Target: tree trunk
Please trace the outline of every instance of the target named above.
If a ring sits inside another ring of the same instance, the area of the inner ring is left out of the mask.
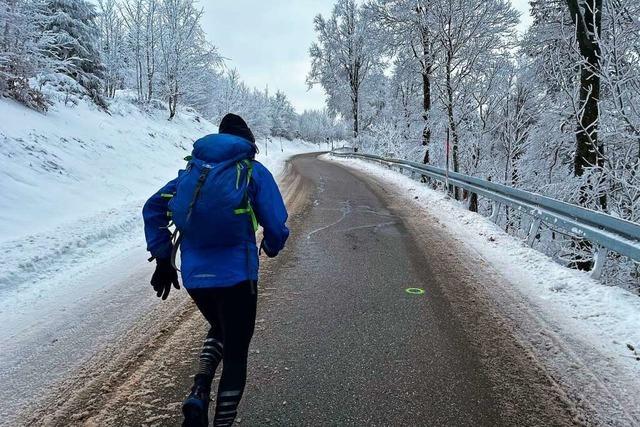
[[[169,120],[171,120],[175,117],[176,113],[177,103],[177,98],[175,95],[171,95],[169,99],[169,107],[170,113]]]
[[[604,165],[604,147],[600,144],[598,135],[599,117],[599,104],[601,88],[600,75],[600,52],[599,39],[601,32],[601,24],[602,0],[586,0],[582,3],[578,0],[566,0],[572,18],[575,26],[579,50],[585,61],[580,68],[580,108],[581,114],[577,118],[576,141],[576,149],[574,161],[574,176],[582,176],[587,168]],[[587,199],[587,193],[598,189],[592,188],[592,184],[587,184],[581,191],[580,201],[583,205]],[[606,209],[606,196],[601,196],[600,201],[601,207]]]
[[[423,160],[424,164],[430,164],[430,153],[431,131],[429,121],[429,115],[431,108],[431,65],[422,72],[423,88],[423,118],[425,122],[422,137],[422,144],[425,148],[425,152]]]
[[[151,102],[153,95],[153,79],[155,72],[155,58],[156,52],[155,48],[156,44],[155,35],[155,22],[156,18],[155,15],[156,5],[155,0],[148,2],[148,12],[146,27],[146,55],[148,87],[147,98],[147,102]]]
[[[469,210],[472,212],[478,212],[478,195],[475,193],[470,193]]]
[[[359,131],[359,116],[358,112],[359,108],[359,92],[356,88],[354,91],[353,101],[352,103],[353,125],[353,135],[354,139],[357,139]]]
[[[153,74],[148,74],[148,85],[147,102],[149,102],[152,100],[153,94]]]
[[[602,164],[602,156],[600,152],[600,147],[598,143],[598,130],[599,110],[598,105],[600,94],[600,79],[590,70],[591,65],[587,66],[583,65],[581,70],[580,97],[580,103],[582,115],[578,117],[578,124],[576,134],[576,153],[574,161],[574,172],[576,176],[582,176],[586,168]]]
[[[478,145],[475,145],[473,149],[472,159],[473,163],[473,171],[477,171],[480,159],[480,149]],[[469,204],[469,210],[473,212],[478,212],[478,194],[471,192],[468,197],[470,197]]]
[[[580,53],[583,57],[585,62],[580,66],[580,109],[581,115],[577,118],[576,143],[576,149],[574,161],[574,176],[583,176],[587,167],[604,166],[604,150],[598,138],[600,87],[600,50],[599,41],[601,29],[602,0],[566,0],[573,22],[576,28],[576,36]],[[575,239],[574,244],[577,254],[571,266],[580,270],[590,270],[593,266],[593,261],[580,258],[579,253],[590,252],[591,244],[587,241]],[[580,190],[579,203],[585,206],[589,199],[589,194],[598,191],[594,186],[593,182],[586,182]],[[606,210],[607,204],[606,195],[602,194],[599,199],[600,206]]]
[[[453,89],[451,83],[451,69],[452,53],[447,51],[446,74],[447,107],[446,105],[450,132],[452,140],[452,154],[453,172],[459,172],[459,137],[457,131],[457,127],[455,122],[453,100]],[[460,200],[459,187],[454,187],[454,196],[456,200]]]
[[[149,52],[149,47],[147,47],[146,59],[147,71],[147,96],[146,98],[147,102],[151,102],[153,95],[153,79],[155,72],[155,59],[151,56],[155,54]]]
[[[10,33],[10,29],[9,20],[6,20],[4,29],[3,44],[2,49],[5,53],[9,51],[10,42],[9,44]],[[10,15],[14,13],[15,11],[15,1],[11,1],[7,3],[8,9],[8,11]]]
[[[170,113],[169,120],[171,120],[175,117],[177,109],[178,99],[178,84],[177,80],[173,82],[172,88],[172,92],[169,97],[169,105]]]
[[[142,103],[143,101],[144,103],[143,85],[142,78],[142,66],[141,62],[139,58],[139,51],[137,51],[136,56],[137,56],[136,61],[136,77],[138,93],[138,101]]]
[[[456,132],[452,128],[452,137],[453,141],[452,148],[452,156],[453,172],[459,172],[459,149],[457,140],[457,136]],[[460,187],[455,187],[454,191],[454,195],[456,200],[460,200]]]

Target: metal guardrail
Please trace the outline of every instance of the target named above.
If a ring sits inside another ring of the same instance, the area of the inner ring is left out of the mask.
[[[532,216],[533,220],[528,231],[528,244],[532,245],[543,221],[550,226],[564,230],[572,235],[592,242],[596,249],[595,263],[592,275],[599,278],[609,250],[628,257],[636,261],[640,261],[640,225],[638,224],[555,199],[504,185],[454,172],[447,173],[445,170],[428,165],[399,159],[389,159],[374,155],[351,152],[334,152],[332,156],[358,158],[377,162],[390,167],[394,166],[424,175],[439,181],[446,182],[453,186],[461,188],[493,201],[491,218],[496,221],[501,204]]]

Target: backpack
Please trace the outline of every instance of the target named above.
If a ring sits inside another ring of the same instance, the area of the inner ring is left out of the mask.
[[[248,193],[253,171],[253,163],[251,159],[232,160],[216,164],[211,164],[196,158],[188,158],[188,166],[180,177],[175,192],[168,204],[171,218],[176,227],[174,238],[174,258],[178,247],[184,238],[188,238],[190,247],[227,246],[237,244],[239,240],[247,239],[249,235],[254,235],[258,225]]]

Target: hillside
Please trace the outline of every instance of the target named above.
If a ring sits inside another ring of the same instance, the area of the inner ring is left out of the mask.
[[[57,104],[44,116],[11,101],[0,100],[0,141],[0,249],[3,253],[3,268],[0,274],[0,321],[3,325],[0,335],[0,383],[13,385],[0,394],[5,404],[2,411],[3,418],[14,413],[14,404],[30,396],[29,388],[47,385],[84,360],[146,312],[149,307],[127,293],[151,295],[145,283],[121,294],[117,301],[108,291],[117,278],[136,268],[147,267],[140,209],[145,200],[184,166],[194,140],[208,133],[217,132],[217,126],[190,110],[183,110],[170,122],[164,110],[143,111],[124,97],[114,100],[109,115],[86,103],[72,108]],[[287,156],[318,147],[299,141],[257,141],[262,153],[257,157],[276,174],[280,171]],[[65,346],[67,341],[75,356],[55,358],[51,348],[39,348],[42,342]],[[32,372],[42,351],[47,351],[51,367],[46,373]],[[79,322],[87,326],[93,319],[97,331],[79,336],[75,329]],[[105,313],[98,310],[111,311],[118,324],[103,324]],[[95,304],[116,304],[98,309]]]

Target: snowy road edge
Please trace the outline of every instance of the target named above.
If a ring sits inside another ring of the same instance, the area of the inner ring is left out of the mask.
[[[624,425],[640,423],[640,387],[634,379],[640,374],[640,362],[636,361],[626,344],[638,348],[640,344],[640,298],[620,288],[607,287],[592,279],[588,274],[563,267],[545,255],[526,246],[524,242],[508,234],[484,217],[466,210],[463,205],[430,188],[399,173],[361,159],[345,159],[324,155],[323,160],[336,162],[370,176],[407,200],[409,209],[417,209],[445,224],[446,231],[475,255],[488,263],[509,285],[509,289],[500,288],[492,289],[496,302],[505,300],[500,292],[512,292],[527,301],[529,313],[514,314],[523,318],[527,316],[535,317],[537,330],[527,331],[536,336],[521,336],[533,347],[542,346],[541,335],[554,344],[552,348],[538,348],[536,352],[553,373],[564,378],[575,386],[575,392],[585,397],[591,393],[599,402],[598,406],[607,405],[607,400],[614,399],[619,403],[615,417]],[[603,415],[608,409],[599,406],[597,410]],[[591,390],[579,390],[579,382]],[[563,353],[562,360],[552,352]],[[506,311],[513,311],[508,307],[502,307]]]

